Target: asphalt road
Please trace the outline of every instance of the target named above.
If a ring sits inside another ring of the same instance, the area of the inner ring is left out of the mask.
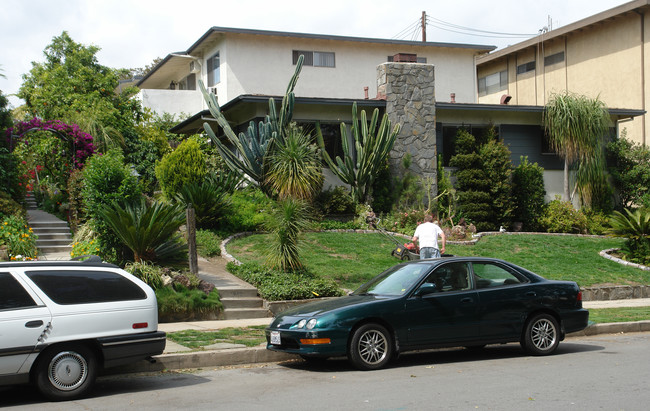
[[[142,410],[280,410],[530,410],[647,410],[650,403],[650,363],[649,358],[650,332],[572,338],[563,342],[554,356],[532,357],[524,355],[518,344],[491,346],[477,353],[456,349],[404,355],[388,369],[371,372],[362,372],[352,369],[345,360],[330,360],[322,364],[308,364],[300,360],[281,363],[141,375],[112,376],[99,379],[92,397],[72,402],[45,404],[30,387],[0,388],[0,406],[5,410],[95,410],[135,409]]]

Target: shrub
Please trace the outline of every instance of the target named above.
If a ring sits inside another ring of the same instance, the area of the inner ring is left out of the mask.
[[[18,203],[6,192],[0,191],[0,218],[13,215],[21,217],[25,217],[26,213],[25,209]]]
[[[342,230],[367,229],[367,226],[362,227],[354,221],[341,221],[335,220],[325,219],[315,224],[315,229],[326,230]]]
[[[76,231],[78,227],[85,219],[85,207],[83,202],[82,191],[84,182],[83,178],[83,174],[81,170],[73,170],[69,176],[67,185],[68,203],[68,220],[73,231]]]
[[[337,215],[354,214],[355,210],[356,204],[349,190],[341,186],[336,187],[325,190],[318,194],[315,201],[315,205],[320,212],[324,215]]]
[[[510,157],[511,153],[507,146],[501,142],[495,139],[489,141],[480,148],[479,153],[483,167],[487,178],[490,182],[488,191],[491,196],[492,212],[492,225],[495,229],[499,226],[509,226],[511,221],[514,207],[512,199],[512,186],[511,182],[512,170],[512,163]]]
[[[333,280],[320,278],[306,271],[302,271],[297,273],[287,273],[275,270],[256,264],[249,263],[238,266],[232,263],[228,263],[227,268],[230,272],[247,282],[257,287],[261,297],[269,301],[296,300],[338,296],[344,295]]]
[[[77,241],[72,244],[72,250],[69,257],[73,258],[90,255],[99,255],[101,252],[98,239],[94,238],[95,239]]]
[[[198,228],[217,228],[219,223],[224,217],[228,209],[229,201],[228,195],[234,191],[235,187],[239,181],[239,177],[234,174],[222,174],[213,176],[201,182],[190,183],[183,186],[173,200],[178,203],[182,204],[186,209],[190,203],[195,210],[196,220],[196,224]]]
[[[514,221],[518,221],[523,223],[523,229],[527,231],[537,231],[539,227],[538,221],[544,210],[544,199],[546,194],[544,186],[543,174],[544,170],[536,163],[531,164],[528,160],[527,156],[521,156],[519,165],[514,169],[512,177],[512,188],[514,204]]]
[[[268,245],[267,252],[266,263],[273,268],[280,269],[284,271],[295,271],[305,268],[300,258],[300,251],[301,233],[309,227],[310,214],[307,204],[301,200],[290,198],[286,198],[278,202],[277,206],[272,213],[272,218],[266,222],[265,227],[271,234],[271,239]]]
[[[230,198],[230,205],[227,214],[220,224],[220,229],[226,233],[231,233],[262,230],[264,224],[270,217],[270,212],[273,207],[273,201],[266,196],[261,190],[249,186],[244,189],[235,191]]]
[[[160,267],[143,262],[128,263],[124,269],[138,278],[150,286],[154,291],[164,287],[164,282],[162,277],[164,273]]]
[[[633,212],[626,208],[623,213],[616,211],[615,210],[610,220],[612,228],[608,231],[613,235],[627,238],[624,246],[623,251],[629,261],[645,265],[650,265],[650,209],[639,209]]]
[[[196,231],[196,240],[197,244],[198,252],[201,256],[208,257],[213,257],[221,255],[221,251],[220,246],[223,239],[213,231],[200,229]]]
[[[104,219],[99,215],[99,211],[103,205],[107,205],[115,201],[122,201],[127,202],[140,198],[140,190],[135,177],[131,174],[131,170],[123,164],[123,156],[119,151],[111,150],[103,155],[95,155],[89,159],[83,172],[84,185],[81,192],[88,216],[91,220],[92,227],[100,239],[100,256],[108,261],[124,260],[126,256],[123,244],[109,227]]]
[[[632,205],[650,207],[650,147],[636,144],[628,140],[623,136],[622,138],[609,144],[607,147],[609,170],[613,180],[613,185],[617,190],[619,197],[619,202],[617,208],[621,210]]]
[[[0,168],[0,192],[6,193],[16,201],[22,201],[25,194],[25,186],[24,182],[20,180],[19,176],[20,174],[18,161],[15,155],[9,152],[7,148],[0,146],[0,164],[3,164]]]
[[[208,294],[198,289],[190,289],[178,284],[174,287],[163,287],[156,290],[156,295],[158,303],[158,309],[159,317],[164,317],[174,319],[179,319],[193,317],[197,314],[202,314],[216,312],[222,309],[222,305],[220,301],[218,291],[215,289]]]
[[[593,209],[587,208],[580,210],[585,216],[587,220],[587,230],[590,234],[597,235],[602,235],[608,232],[611,227],[610,224],[610,217],[602,212]]]
[[[540,226],[548,232],[559,233],[585,233],[587,228],[587,218],[581,211],[574,209],[570,202],[563,201],[557,196],[547,205],[543,214],[539,221]]]
[[[206,174],[206,160],[205,155],[200,148],[199,143],[193,139],[188,139],[182,143],[172,152],[164,156],[156,166],[155,171],[162,191],[166,198],[171,199],[178,194],[181,188],[187,184],[199,182],[203,180]]]
[[[11,260],[30,260],[36,257],[37,253],[36,242],[37,237],[28,225],[24,218],[15,215],[11,215],[3,218],[0,222],[0,244],[6,244],[8,255]]]
[[[395,191],[392,182],[392,176],[389,161],[385,161],[384,165],[379,170],[375,179],[372,184],[372,208],[378,213],[384,213],[390,211],[396,199]],[[354,203],[352,202],[352,208],[354,211]]]

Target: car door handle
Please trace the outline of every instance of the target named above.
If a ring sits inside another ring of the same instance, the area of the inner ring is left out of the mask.
[[[470,297],[465,297],[460,300],[461,303],[472,303],[473,301],[474,300]]]
[[[37,328],[43,325],[44,324],[42,320],[33,320],[35,321],[30,321],[25,324],[25,327],[30,328]]]
[[[528,297],[534,297],[536,296],[536,292],[532,291],[530,291],[525,294]]]

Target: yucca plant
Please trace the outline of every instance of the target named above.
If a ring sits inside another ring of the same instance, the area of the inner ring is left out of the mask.
[[[233,192],[240,181],[240,177],[234,173],[213,175],[201,182],[196,182],[184,185],[179,191],[179,193],[174,197],[174,201],[186,208],[191,204],[195,211],[197,228],[212,228],[216,226],[225,213],[230,203],[229,196]]]
[[[321,187],[323,179],[319,152],[310,135],[294,126],[289,131],[283,141],[277,142],[275,148],[268,158],[269,168],[266,179],[267,185],[282,199],[290,197],[307,200],[311,199]]]
[[[627,256],[630,261],[646,265],[650,265],[650,209],[638,209],[633,212],[628,209],[624,209],[625,214],[618,211],[614,211],[610,221],[611,228],[608,232],[615,236],[627,238],[623,251]]]
[[[133,251],[135,262],[156,261],[175,258],[182,254],[186,247],[182,240],[178,230],[185,222],[185,214],[182,206],[162,203],[155,200],[149,207],[143,198],[123,205],[115,201],[108,205],[102,205],[99,210],[99,214],[124,244]]]
[[[268,250],[266,264],[272,268],[287,271],[295,271],[305,268],[300,258],[300,236],[301,232],[309,227],[309,216],[310,214],[308,206],[304,201],[289,197],[278,202],[278,207],[273,211],[272,218],[266,225],[267,230],[271,233],[271,239]]]

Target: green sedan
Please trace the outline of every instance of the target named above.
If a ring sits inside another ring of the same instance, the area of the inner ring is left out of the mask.
[[[553,353],[566,334],[584,329],[588,323],[588,311],[582,308],[582,295],[576,282],[547,280],[525,269],[502,260],[476,257],[452,257],[414,261],[397,265],[380,274],[348,296],[309,303],[281,312],[266,329],[267,349],[298,354],[307,360],[345,355],[356,368],[363,370],[381,369],[400,352],[432,348],[457,346],[478,347],[498,343],[519,342],[528,353],[535,355],[547,355]]]

